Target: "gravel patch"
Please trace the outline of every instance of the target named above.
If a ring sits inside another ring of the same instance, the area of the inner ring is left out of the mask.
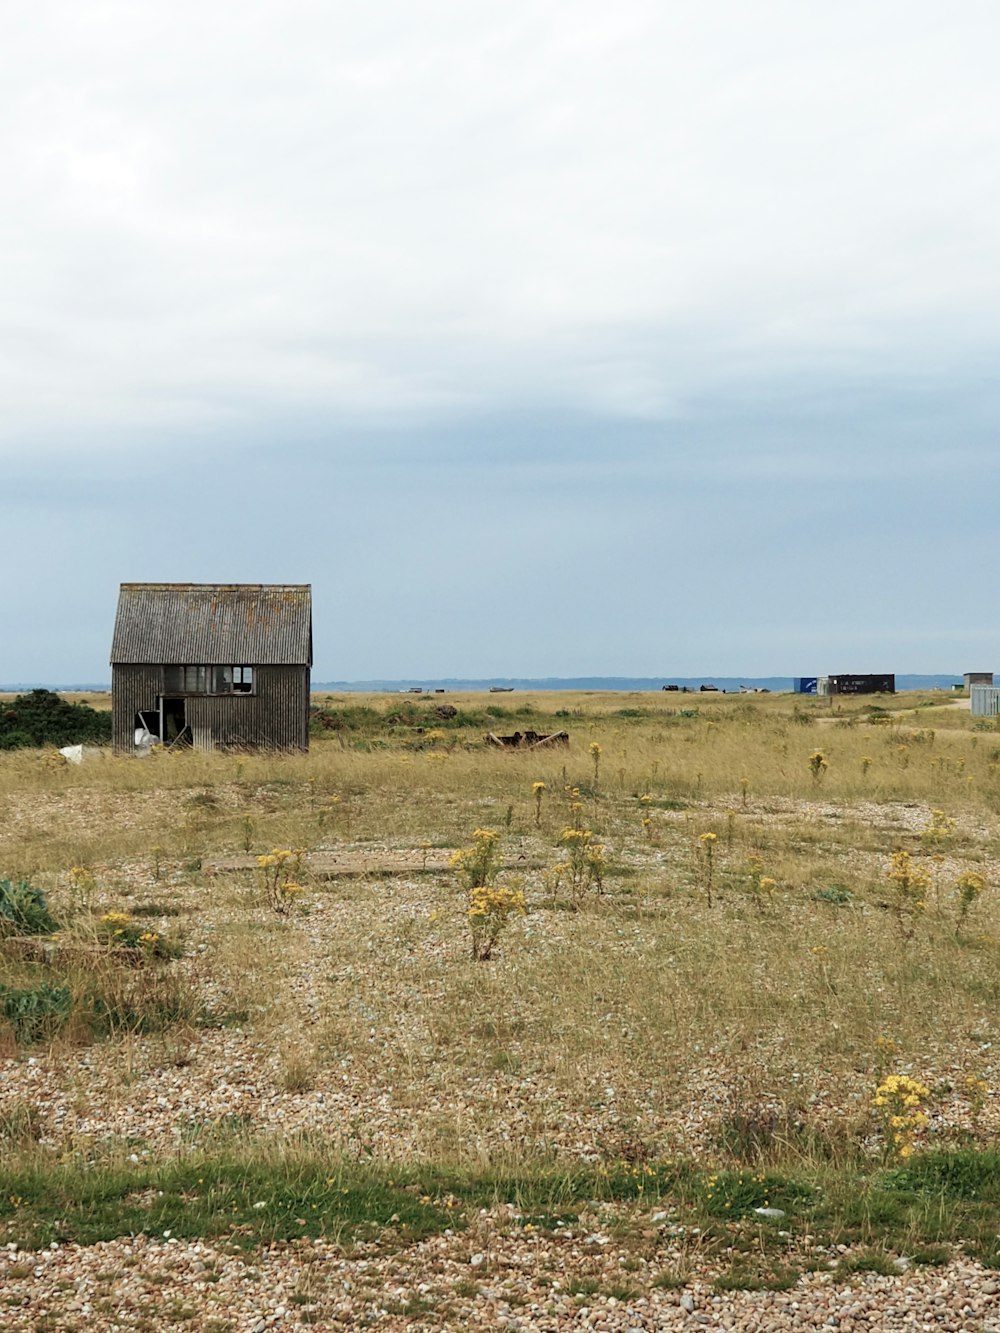
[[[8,1333],[181,1329],[212,1333],[262,1333],[271,1327],[289,1330],[373,1327],[385,1330],[502,1329],[516,1331],[579,1329],[607,1333],[683,1329],[761,1330],[788,1329],[885,1330],[1000,1330],[1000,1284],[997,1273],[960,1258],[943,1268],[911,1269],[895,1277],[856,1274],[846,1282],[824,1272],[809,1274],[788,1291],[717,1292],[697,1276],[677,1291],[650,1284],[654,1264],[668,1268],[679,1257],[664,1245],[641,1273],[625,1271],[614,1244],[595,1245],[593,1237],[526,1238],[523,1231],[504,1230],[502,1219],[485,1212],[470,1232],[440,1236],[402,1251],[380,1254],[374,1245],[348,1257],[326,1241],[275,1246],[249,1258],[208,1244],[142,1236],[84,1248],[65,1244],[39,1253],[0,1252],[0,1322]],[[587,1293],[572,1292],[586,1278]]]

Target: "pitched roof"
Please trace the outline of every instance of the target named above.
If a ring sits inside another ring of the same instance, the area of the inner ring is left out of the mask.
[[[120,590],[110,661],[114,664],[185,664],[312,665],[311,585],[179,584],[123,583]]]

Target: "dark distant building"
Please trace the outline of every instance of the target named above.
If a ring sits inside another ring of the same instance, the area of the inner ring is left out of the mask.
[[[895,693],[895,674],[873,674],[855,675],[841,674],[818,678],[818,693],[832,695],[855,695],[879,693]]]
[[[968,672],[964,674],[964,687],[966,694],[970,691],[972,685],[980,685],[993,686],[994,682],[994,672]]]
[[[311,585],[167,584],[126,583],[121,585],[111,653],[113,742],[116,753],[127,753],[150,741],[201,748],[307,749],[312,655]]]

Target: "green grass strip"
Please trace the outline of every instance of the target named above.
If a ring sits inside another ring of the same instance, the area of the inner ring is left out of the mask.
[[[116,1160],[53,1162],[34,1150],[0,1168],[0,1241],[34,1249],[58,1240],[90,1244],[132,1234],[232,1240],[245,1248],[320,1235],[346,1245],[376,1239],[387,1245],[409,1244],[447,1229],[460,1230],[480,1208],[512,1203],[522,1224],[547,1232],[575,1223],[581,1213],[623,1202],[637,1214],[666,1209],[671,1225],[699,1227],[704,1241],[739,1250],[748,1238],[754,1251],[786,1249],[798,1236],[811,1235],[816,1243],[843,1243],[896,1254],[925,1254],[929,1263],[957,1243],[986,1263],[1000,1267],[1000,1152],[928,1152],[897,1169],[810,1167],[788,1172],[747,1168],[710,1169],[679,1161],[575,1170],[552,1168],[480,1172],[430,1165],[401,1168],[332,1159],[306,1149],[281,1153],[249,1145],[230,1150],[196,1154],[167,1162],[135,1165]]]

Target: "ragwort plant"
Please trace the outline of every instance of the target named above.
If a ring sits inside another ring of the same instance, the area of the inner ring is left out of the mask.
[[[90,911],[91,904],[96,887],[96,878],[92,869],[86,866],[74,865],[68,872],[71,908],[74,913],[85,913]],[[154,878],[159,878],[158,870]]]
[[[969,913],[982,896],[986,886],[985,878],[980,873],[972,871],[965,871],[957,878],[956,887],[958,918],[956,930],[960,933],[964,926]]]
[[[874,1044],[874,1060],[880,1081],[886,1077],[899,1050],[898,1043],[892,1038],[883,1034],[877,1037]]]
[[[713,832],[705,832],[699,835],[698,843],[699,853],[701,858],[702,882],[706,897],[707,905],[711,908],[713,904],[714,870],[714,848],[718,836]]]
[[[486,961],[491,958],[502,933],[512,917],[526,912],[525,896],[520,880],[508,887],[494,883],[502,864],[502,852],[499,833],[495,830],[478,828],[474,830],[472,844],[453,853],[450,859],[450,866],[457,871],[467,893],[467,917],[470,933],[471,957],[477,961]]]
[[[747,875],[749,894],[758,911],[762,912],[772,903],[776,882],[773,878],[764,874],[764,863],[759,857],[754,855],[748,859],[747,868]]]
[[[608,865],[604,845],[593,841],[593,831],[575,826],[563,828],[559,843],[566,853],[566,859],[555,866],[551,872],[556,887],[565,877],[574,905],[579,906],[589,891],[593,889],[600,895],[603,891],[603,880]]]
[[[910,853],[900,849],[892,854],[890,866],[886,876],[893,893],[890,905],[903,939],[911,939],[914,933],[917,921],[926,909],[926,898],[931,885],[931,877],[925,868],[915,864]]]
[[[177,944],[167,940],[160,932],[153,931],[134,921],[128,913],[112,911],[102,914],[98,923],[98,939],[113,950],[129,951],[138,959],[144,958],[165,960],[179,956],[180,949]]]
[[[963,1086],[965,1097],[967,1101],[970,1121],[973,1134],[978,1134],[983,1111],[986,1105],[989,1094],[989,1083],[976,1073],[970,1073],[964,1079]]]
[[[267,905],[278,915],[287,915],[305,890],[298,880],[302,866],[303,849],[287,849],[275,848],[269,853],[256,858]]]
[[[640,823],[645,839],[652,844],[655,840],[655,833],[653,820],[649,813],[649,808],[651,804],[652,798],[649,794],[644,794],[639,797],[642,813],[642,817]]]
[[[470,846],[456,850],[449,859],[449,865],[455,869],[469,891],[491,884],[502,865],[502,853],[499,833],[492,829],[476,828],[473,833],[473,841]]]
[[[535,781],[532,785],[532,791],[535,803],[535,826],[540,828],[541,824],[542,807],[543,797],[547,789],[546,784],[542,781]]]
[[[493,884],[485,884],[469,889],[468,919],[470,928],[471,956],[475,961],[486,961],[490,959],[502,933],[512,916],[526,914],[525,893],[518,883],[510,887]]]
[[[589,751],[593,766],[593,786],[595,799],[599,790],[600,766],[600,761],[602,753],[602,746],[596,741],[589,744]]]
[[[915,1138],[930,1122],[923,1108],[930,1095],[930,1089],[909,1075],[888,1074],[876,1089],[872,1103],[883,1121],[886,1151],[890,1154],[904,1160],[913,1155]]]
[[[920,836],[923,843],[928,846],[938,846],[947,845],[953,839],[956,828],[955,820],[951,818],[941,809],[934,809],[931,813],[931,817],[921,832]]]

